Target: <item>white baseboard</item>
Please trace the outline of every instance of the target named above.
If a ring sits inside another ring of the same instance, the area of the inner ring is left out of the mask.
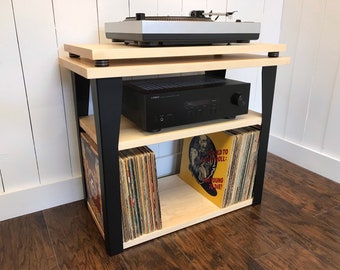
[[[289,161],[334,181],[340,183],[340,160],[316,151],[297,144],[288,140],[271,135],[269,141],[268,151]]]
[[[63,181],[45,185],[41,185],[28,189],[0,194],[0,203],[1,207],[0,214],[0,221],[24,215],[42,210],[61,205],[80,200],[84,198],[83,187],[81,176]]]

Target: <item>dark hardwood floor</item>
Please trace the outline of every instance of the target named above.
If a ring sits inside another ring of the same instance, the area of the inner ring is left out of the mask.
[[[126,250],[121,254],[110,257],[106,255],[102,239],[83,202],[77,202],[9,220],[0,222],[0,268],[5,270],[10,269],[159,269],[238,269],[304,269],[308,270],[323,269],[340,269],[340,185],[279,158],[269,153],[265,181],[265,185],[262,204],[245,208],[200,224]]]

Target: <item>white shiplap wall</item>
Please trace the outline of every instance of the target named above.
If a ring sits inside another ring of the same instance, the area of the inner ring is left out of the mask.
[[[278,75],[272,122],[270,150],[275,153],[291,161],[334,180],[340,183],[340,130],[339,126],[340,110],[340,38],[338,34],[340,27],[340,18],[338,12],[340,8],[340,2],[336,0],[313,0],[309,1],[297,0],[285,0],[282,19],[281,41],[287,43],[288,47],[287,55],[292,56],[292,64],[282,68]]]
[[[235,17],[247,20],[262,21],[261,42],[278,42],[280,29],[283,0],[272,1],[266,0],[177,0],[170,1],[160,0],[34,0],[27,2],[19,0],[1,0],[0,5],[0,126],[0,220],[5,219],[80,199],[83,195],[81,182],[70,76],[69,72],[59,68],[57,61],[58,55],[63,54],[62,47],[64,43],[82,43],[111,42],[105,39],[103,24],[108,21],[118,21],[137,12],[144,12],[150,15],[187,15],[190,10],[197,9],[220,11],[239,10]],[[276,139],[286,138],[287,128],[281,125],[282,120],[286,125],[290,118],[292,122],[295,115],[290,115],[288,111],[293,93],[290,89],[294,64],[284,69],[278,84],[280,90],[278,96],[285,99],[276,99],[276,111],[281,115],[274,117],[274,129]],[[151,146],[157,154],[158,175],[166,175],[176,170],[179,148],[177,141]],[[328,129],[324,132],[322,148],[339,156],[340,150],[331,147],[335,138],[332,134],[340,131],[333,122],[339,112],[339,93],[334,90],[332,103],[325,121]],[[252,82],[251,108],[261,111],[260,83],[260,69],[228,70],[228,76]],[[303,5],[301,0],[294,6],[295,1],[285,1],[284,10],[284,23],[290,26],[291,22],[287,16],[288,11],[298,14],[293,20],[299,23]],[[289,55],[295,56],[296,50],[290,47],[299,43],[294,39],[298,34],[287,35],[288,30],[283,27],[282,43],[289,42]],[[339,90],[339,79],[332,81]],[[331,1],[327,1],[327,7],[331,11]],[[295,69],[304,74],[304,69]],[[302,120],[308,118],[306,113]],[[312,93],[317,93],[316,87]]]

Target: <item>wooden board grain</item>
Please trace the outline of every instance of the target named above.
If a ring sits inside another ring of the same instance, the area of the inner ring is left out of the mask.
[[[148,75],[158,75],[176,73],[196,72],[213,70],[242,68],[266,66],[285,65],[290,62],[290,58],[288,57],[269,58],[266,56],[254,54],[232,54],[234,55],[212,56],[178,57],[154,59],[137,59],[133,61],[127,60],[112,60],[108,67],[95,68],[93,61],[85,59],[62,57],[59,58],[59,63],[64,67],[88,79],[115,77],[143,76]]]
[[[159,193],[162,216],[162,229],[141,236],[122,244],[125,249],[159,237],[202,222],[225,214],[250,205],[252,204],[252,199],[248,200],[223,208],[218,207],[180,179],[176,174],[171,176],[159,179]]]
[[[286,44],[265,44],[257,43],[224,45],[204,46],[184,46],[180,47],[176,46],[164,47],[148,47],[128,46],[122,43],[113,43],[111,44],[65,44],[64,49],[66,52],[71,53],[90,60],[111,59],[109,60],[151,58],[176,57],[197,56],[216,55],[234,54],[247,53],[257,53],[278,52],[282,52],[286,50]]]
[[[171,140],[175,140],[202,134],[202,126],[208,133],[212,133],[224,130],[238,128],[243,126],[258,125],[262,123],[261,114],[251,111],[247,114],[238,116],[234,119],[229,120],[223,119],[219,119],[205,122],[186,125],[163,129],[159,132],[149,133],[151,132],[146,132],[140,129],[132,122],[123,116],[121,118],[120,135],[118,149],[122,150],[140,146],[159,143]],[[93,115],[80,118],[80,125],[93,141],[97,142],[94,119]]]

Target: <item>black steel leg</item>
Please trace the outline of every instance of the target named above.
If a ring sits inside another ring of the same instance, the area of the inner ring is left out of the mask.
[[[254,186],[253,193],[253,205],[260,204],[262,199],[263,186],[267,154],[269,135],[271,118],[273,101],[274,92],[276,76],[277,66],[271,66],[267,67],[262,67],[262,124],[260,136],[260,143],[258,155],[257,168]]]
[[[123,251],[122,226],[120,191],[120,183],[118,147],[121,111],[122,93],[122,78],[107,78],[91,80],[91,83],[97,140],[98,152],[100,168],[100,173],[102,197],[103,217],[105,237],[105,243],[106,249],[109,255],[117,254]]]
[[[73,72],[72,72],[73,96],[74,100],[76,117],[76,121],[78,122],[78,117],[84,116],[88,115],[89,101],[89,89],[90,81],[87,79]]]
[[[71,71],[72,81],[73,97],[75,112],[76,126],[78,137],[79,160],[82,161],[81,142],[80,138],[80,134],[79,117],[88,115],[89,101],[89,89],[90,81],[87,79]],[[85,182],[86,184],[83,162],[80,162],[80,167],[83,178],[83,190],[85,198],[87,197],[87,192]]]

